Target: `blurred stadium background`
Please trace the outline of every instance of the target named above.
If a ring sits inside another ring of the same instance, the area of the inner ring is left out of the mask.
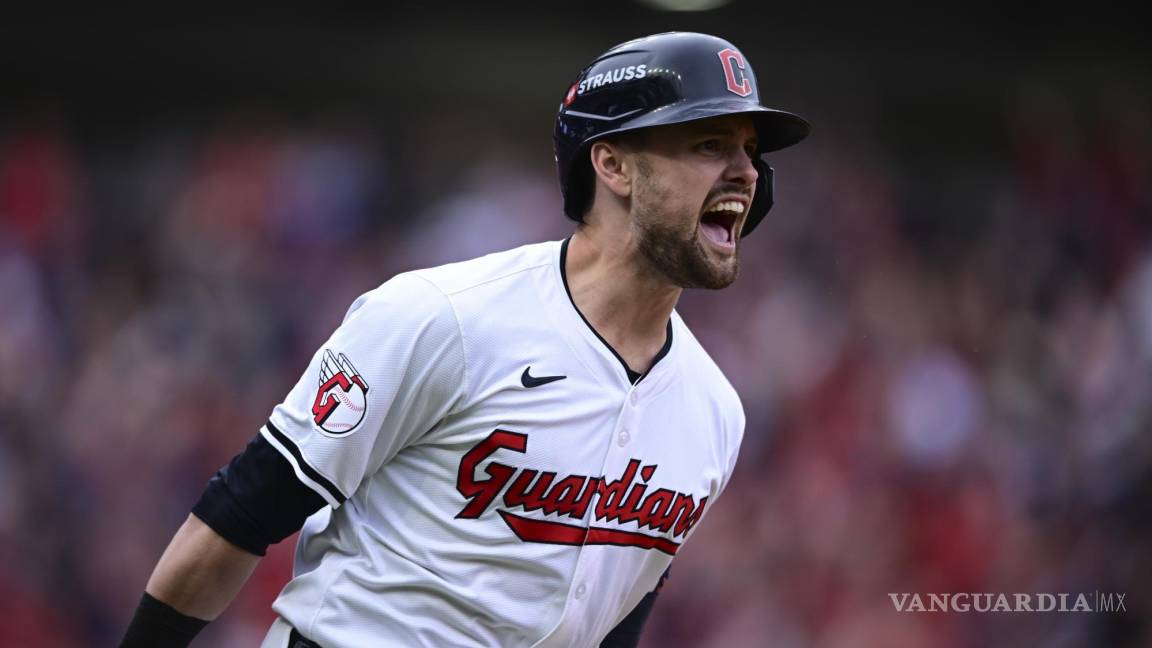
[[[741,393],[749,416],[745,446],[731,487],[679,557],[648,628],[643,646],[1152,646],[1152,395],[1152,55],[1144,26],[1123,11],[1096,4],[1076,15],[966,5],[809,6],[741,1],[704,13],[677,13],[625,2],[455,4],[435,0],[407,5],[216,12],[186,3],[156,15],[106,9],[6,17],[0,24],[0,633],[9,645],[40,647],[114,645],[152,567],[208,478],[254,433],[356,296],[398,272],[567,234],[552,165],[550,136],[555,108],[581,65],[615,42],[672,28],[712,32],[736,42],[756,67],[765,101],[806,115],[816,128],[804,145],[773,155],[779,201],[763,227],[744,244],[741,280],[724,294],[687,293],[679,309]],[[888,592],[1093,592],[1125,592],[1127,612],[1115,614],[897,614]],[[202,635],[199,646],[256,646],[272,617],[268,605],[290,573],[292,540],[275,547],[234,606]]]

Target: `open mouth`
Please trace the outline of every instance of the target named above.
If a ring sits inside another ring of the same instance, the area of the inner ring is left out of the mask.
[[[735,230],[736,224],[746,207],[745,203],[735,200],[717,202],[701,215],[700,224],[700,230],[707,239],[720,246],[730,248],[735,246],[736,235]]]

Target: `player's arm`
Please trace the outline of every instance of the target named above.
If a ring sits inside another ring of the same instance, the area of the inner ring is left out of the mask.
[[[147,584],[145,594],[121,646],[186,646],[207,622],[217,617],[230,603],[250,576],[260,558],[232,544],[191,514],[175,535],[160,559]]]
[[[161,557],[146,586],[146,592],[160,601],[189,616],[209,620],[216,618],[229,604],[252,573],[261,557],[233,545],[194,515],[189,515]]]
[[[368,475],[373,473],[447,414],[463,397],[465,386],[463,348],[455,313],[447,298],[429,282],[413,275],[400,275],[356,300],[340,327],[314,356],[307,370],[246,449],[215,475],[192,511],[193,517],[178,534],[157,567],[127,637],[132,639],[140,628],[167,636],[122,643],[122,648],[186,646],[196,631],[226,608],[268,547],[300,530],[306,518],[327,505],[338,508]],[[346,399],[337,398],[336,393],[358,396],[359,411]]]
[[[639,644],[640,637],[647,619],[655,603],[656,593],[652,592],[645,596],[637,606],[608,634],[600,644],[600,648],[636,648]]]
[[[645,624],[654,606],[658,593],[667,579],[670,570],[666,570],[660,579],[654,591],[648,593],[637,605],[604,639],[600,644],[600,648],[635,648],[639,645],[639,641]]]
[[[176,534],[156,566],[120,648],[161,648],[186,646],[205,625],[224,611],[248,579],[267,547],[299,530],[306,518],[324,505],[323,500],[296,479],[291,465],[260,435],[256,435],[244,452],[238,455],[211,480],[188,518]]]

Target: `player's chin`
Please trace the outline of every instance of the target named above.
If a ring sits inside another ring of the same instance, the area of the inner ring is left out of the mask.
[[[721,289],[730,286],[737,278],[739,274],[739,261],[734,251],[725,261],[714,268],[715,272],[714,274],[715,280],[711,289]]]
[[[736,246],[726,249],[717,250],[709,241],[698,239],[697,245],[699,264],[694,273],[693,287],[715,290],[726,288],[736,281],[739,273],[739,261]]]
[[[738,274],[738,267],[732,267],[730,268],[713,268],[706,276],[699,279],[693,287],[711,290],[720,290],[728,287],[734,283]]]

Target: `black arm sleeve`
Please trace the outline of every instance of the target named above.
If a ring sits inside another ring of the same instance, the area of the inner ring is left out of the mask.
[[[185,648],[209,621],[187,616],[146,593],[142,597],[134,616],[118,648]]]
[[[268,545],[279,542],[301,528],[306,518],[323,507],[326,501],[298,480],[290,463],[258,433],[242,453],[235,457],[211,479],[192,513],[225,539],[238,547],[258,556],[264,556]]]
[[[600,644],[600,648],[634,648],[638,646],[642,630],[653,607],[658,593],[663,586],[669,575],[670,570],[666,570],[660,579],[654,591],[646,594],[637,605],[604,639]]]

